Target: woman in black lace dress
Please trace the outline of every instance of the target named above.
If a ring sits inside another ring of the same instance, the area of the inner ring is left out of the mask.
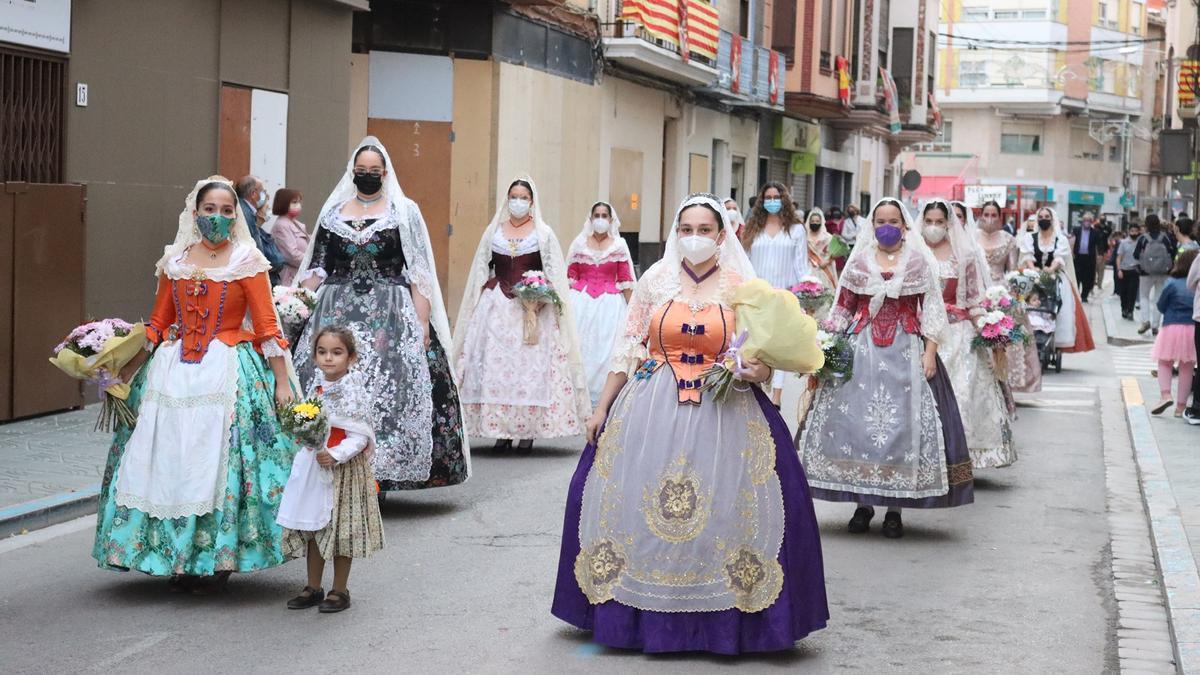
[[[318,289],[317,305],[296,347],[295,360],[301,383],[306,386],[314,374],[311,337],[324,325],[343,325],[355,333],[360,353],[358,365],[371,392],[377,436],[373,464],[381,492],[456,485],[468,479],[470,466],[468,445],[464,433],[457,387],[450,372],[445,346],[450,344],[448,323],[434,266],[426,227],[417,204],[404,196],[390,170],[391,162],[378,140],[368,136],[352,155],[347,172],[322,210],[310,250],[297,278],[303,286]]]

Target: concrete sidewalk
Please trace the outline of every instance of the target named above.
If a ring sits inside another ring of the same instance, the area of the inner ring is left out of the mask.
[[[0,537],[47,526],[93,512],[103,473],[111,435],[93,430],[99,411],[96,405],[84,409],[0,425]]]
[[[1126,320],[1121,316],[1120,299],[1114,295],[1106,295],[1101,302],[1104,324],[1108,343],[1117,346],[1124,346],[1152,344],[1154,337],[1149,333],[1141,335],[1136,331],[1141,324],[1134,320]]]

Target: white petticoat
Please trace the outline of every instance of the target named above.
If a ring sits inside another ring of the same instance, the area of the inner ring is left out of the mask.
[[[316,460],[316,451],[306,447],[300,449],[295,456],[289,477],[284,490],[276,520],[279,525],[295,530],[304,531],[320,531],[330,522],[334,504],[333,470],[322,468]]]
[[[220,508],[225,492],[231,429],[237,394],[237,350],[213,339],[200,363],[186,363],[180,360],[181,342],[165,343],[159,347],[150,362],[136,425],[125,448],[117,481],[115,500],[118,505],[139,510],[154,518],[167,519],[204,515]]]
[[[616,336],[624,326],[627,306],[624,296],[619,293],[607,293],[595,298],[585,292],[572,289],[569,293],[569,300],[576,320],[585,373],[592,405],[596,405],[609,373],[609,365]]]

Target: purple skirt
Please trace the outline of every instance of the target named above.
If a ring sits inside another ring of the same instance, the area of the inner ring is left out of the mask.
[[[813,488],[812,493],[815,498],[827,501],[844,502],[853,502],[864,505],[911,508],[949,508],[973,503],[973,469],[958,405],[946,370],[940,357],[937,357],[937,374],[929,381],[938,410],[942,427],[950,488],[945,495],[921,498],[900,498],[817,488]]]
[[[553,615],[581,629],[592,631],[595,642],[614,648],[641,650],[648,653],[702,651],[731,655],[742,653],[786,650],[813,631],[824,628],[829,617],[818,528],[807,482],[786,423],[763,392],[756,387],[753,392],[769,425],[776,448],[775,470],[780,480],[785,516],[784,537],[778,558],[785,575],[781,592],[775,603],[761,612],[745,613],[735,609],[711,612],[660,612],[640,610],[611,601],[592,606],[577,584],[573,568],[580,550],[579,523],[585,483],[595,458],[595,443],[585,447],[568,492],[556,586],[552,608]]]

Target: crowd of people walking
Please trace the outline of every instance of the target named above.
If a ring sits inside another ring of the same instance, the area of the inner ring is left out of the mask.
[[[829,620],[814,498],[855,505],[846,529],[863,534],[883,508],[882,536],[903,537],[903,509],[950,508],[974,502],[974,475],[1016,463],[1014,392],[1038,392],[1048,362],[1095,347],[1083,306],[1092,297],[1111,242],[1090,216],[1069,231],[1050,207],[1036,212],[1031,231],[1006,229],[999,205],[930,200],[915,209],[888,197],[861,214],[857,206],[802,212],[783,183],[764,183],[744,217],[736,201],[698,193],[679,203],[660,259],[639,273],[612,202],[597,198],[565,251],[541,208],[543,196],[529,175],[507,182],[474,254],[453,332],[441,292],[430,238],[418,204],[404,195],[385,147],[369,136],[354,151],[309,231],[300,192],[279,188],[271,205],[258,177],[201,179],[185,200],[176,237],[156,266],[158,285],[144,351],[122,371],[138,421],[116,428],[103,484],[93,555],[102,567],[169,577],[173,591],[211,594],[230,577],[307,557],[306,584],[286,607],[334,613],[350,608],[350,565],[385,546],[380,504],[388,492],[456,486],[471,477],[471,438],[493,438],[495,454],[527,453],[541,440],[584,435],[586,443],[567,493],[552,613],[608,646],[652,652],[700,650],[726,654],[787,649]],[[1111,259],[1124,310],[1140,298],[1145,330],[1154,332],[1164,403],[1184,415],[1195,362],[1197,265],[1190,235],[1173,236],[1156,217],[1114,246]],[[739,312],[752,286],[799,306],[794,289],[807,283],[829,302],[797,311],[787,363],[738,352],[750,327]],[[1012,316],[1032,339],[994,347],[979,339],[1014,278],[1038,278],[1053,306]],[[272,298],[277,285],[307,289],[315,295],[308,321],[289,342]],[[841,377],[820,377],[828,336],[844,341],[854,367]],[[328,424],[318,437],[300,443],[281,416],[320,410]],[[780,409],[784,387],[793,379],[804,389],[794,434]],[[708,379],[724,366],[734,381],[718,395]],[[321,580],[330,559],[335,569],[328,593]]]

